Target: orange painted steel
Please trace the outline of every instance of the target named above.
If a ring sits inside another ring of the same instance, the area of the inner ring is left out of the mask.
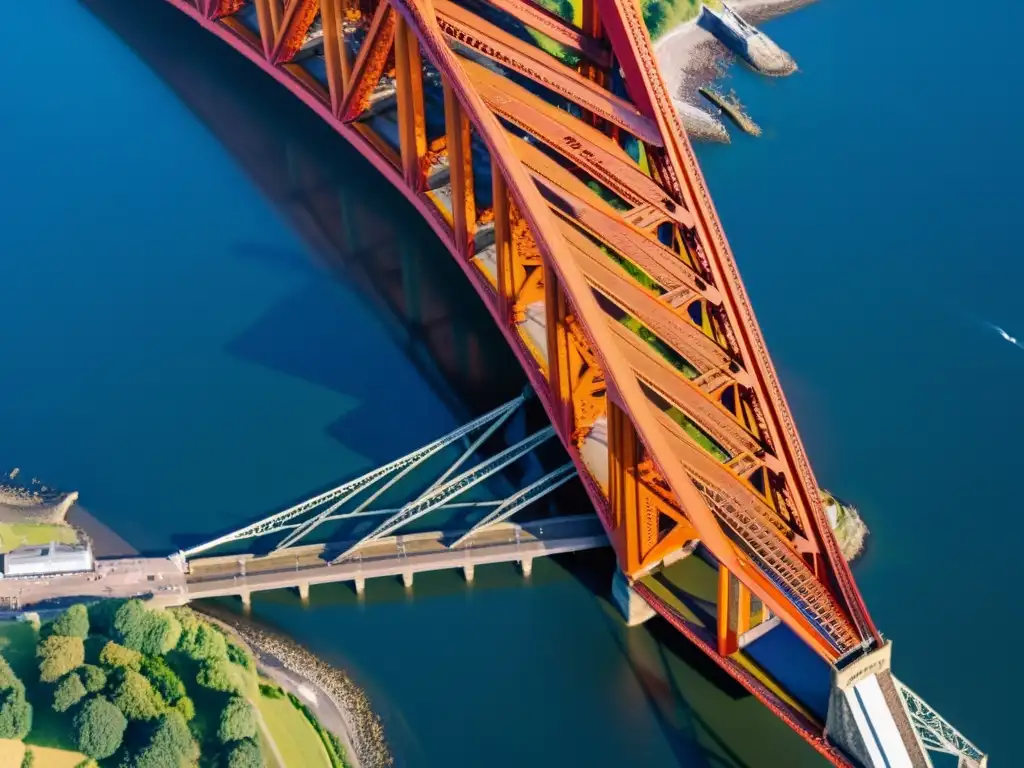
[[[880,640],[827,522],[818,489],[696,160],[662,80],[637,4],[626,0],[584,0],[582,30],[525,0],[489,0],[494,8],[522,25],[516,36],[449,0],[289,0],[255,0],[255,13],[242,20],[248,0],[170,1],[264,68],[331,124],[413,203],[456,258],[506,336],[575,465],[616,550],[619,566],[631,581],[650,573],[696,538],[717,558],[721,573],[719,648],[697,643],[712,655],[734,651],[739,634],[772,613],[828,662]],[[311,26],[319,16],[323,25],[324,84],[303,67]],[[427,138],[430,109],[446,120],[443,138]],[[492,208],[478,209],[487,170],[491,175]],[[622,68],[624,87],[609,88],[611,64]],[[473,145],[485,146],[491,168],[483,167]],[[354,28],[366,33],[357,52],[353,51]],[[764,609],[750,617],[754,597]],[[722,665],[741,678],[739,665]],[[665,605],[654,607],[673,620]]]

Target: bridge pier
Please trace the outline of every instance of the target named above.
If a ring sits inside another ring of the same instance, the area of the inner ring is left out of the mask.
[[[622,614],[628,627],[636,626],[644,623],[655,615],[654,609],[631,588],[625,576],[617,569],[613,577],[612,592],[613,599]]]
[[[402,573],[402,583],[406,589],[410,589],[413,587],[414,575],[413,571],[406,571]]]
[[[474,580],[474,574],[475,568],[474,564],[470,563],[463,566],[464,577],[467,584],[472,584]]]
[[[890,640],[884,645],[860,656],[841,668],[833,667],[826,725],[826,737],[866,768],[882,768],[893,765],[911,766],[915,768],[928,768],[930,764],[923,745],[910,720],[899,694],[895,689],[890,671],[892,645]]]
[[[354,579],[354,585],[357,596],[362,597],[365,592],[365,587],[366,583],[364,578],[358,577]]]
[[[297,589],[299,597],[303,604],[308,604],[309,600],[310,592],[310,586],[308,582],[304,583],[297,584]]]
[[[246,609],[251,609],[251,593],[247,590],[239,592],[240,599],[243,605]]]
[[[533,558],[522,558],[520,561],[520,565],[522,573],[525,578],[530,578],[532,574],[532,568]]]

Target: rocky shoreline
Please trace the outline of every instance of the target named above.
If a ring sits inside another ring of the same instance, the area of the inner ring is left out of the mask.
[[[15,469],[6,475],[0,475],[0,522],[18,523],[65,524],[67,512],[78,499],[78,492],[62,493],[39,483],[38,479],[33,479],[29,485],[15,482],[20,470]]]
[[[267,629],[250,620],[226,610],[205,604],[192,606],[194,610],[228,626],[242,638],[258,656],[267,656],[286,670],[299,677],[328,697],[344,720],[347,738],[357,765],[363,768],[387,768],[395,763],[388,747],[380,718],[373,710],[367,696],[342,670],[336,669],[290,638]]]

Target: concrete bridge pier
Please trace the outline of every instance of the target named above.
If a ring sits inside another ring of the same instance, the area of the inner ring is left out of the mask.
[[[297,584],[297,589],[299,597],[303,604],[308,604],[310,595],[310,586],[308,582],[304,583]]]
[[[239,592],[239,595],[244,608],[247,610],[251,609],[251,593],[247,590]]]
[[[475,568],[474,564],[470,563],[463,566],[464,577],[467,584],[472,584],[474,580],[474,574]]]
[[[357,596],[361,597],[364,596],[366,583],[364,578],[360,577],[356,577],[354,580],[354,585]]]
[[[402,573],[402,580],[403,584],[406,589],[410,589],[413,587],[414,575],[414,571],[406,571]]]
[[[520,561],[520,565],[523,576],[527,578],[530,578],[532,574],[532,568],[533,558],[522,558]]]
[[[627,625],[631,627],[644,623],[655,615],[654,609],[632,589],[624,575],[620,571],[616,570],[613,577],[612,592],[613,599],[623,616]]]

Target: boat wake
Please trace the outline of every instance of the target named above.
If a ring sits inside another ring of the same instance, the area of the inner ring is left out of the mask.
[[[1024,344],[1016,338],[1012,336],[1002,328],[985,320],[984,325],[998,333],[1004,340],[1023,350],[1024,350]]]

